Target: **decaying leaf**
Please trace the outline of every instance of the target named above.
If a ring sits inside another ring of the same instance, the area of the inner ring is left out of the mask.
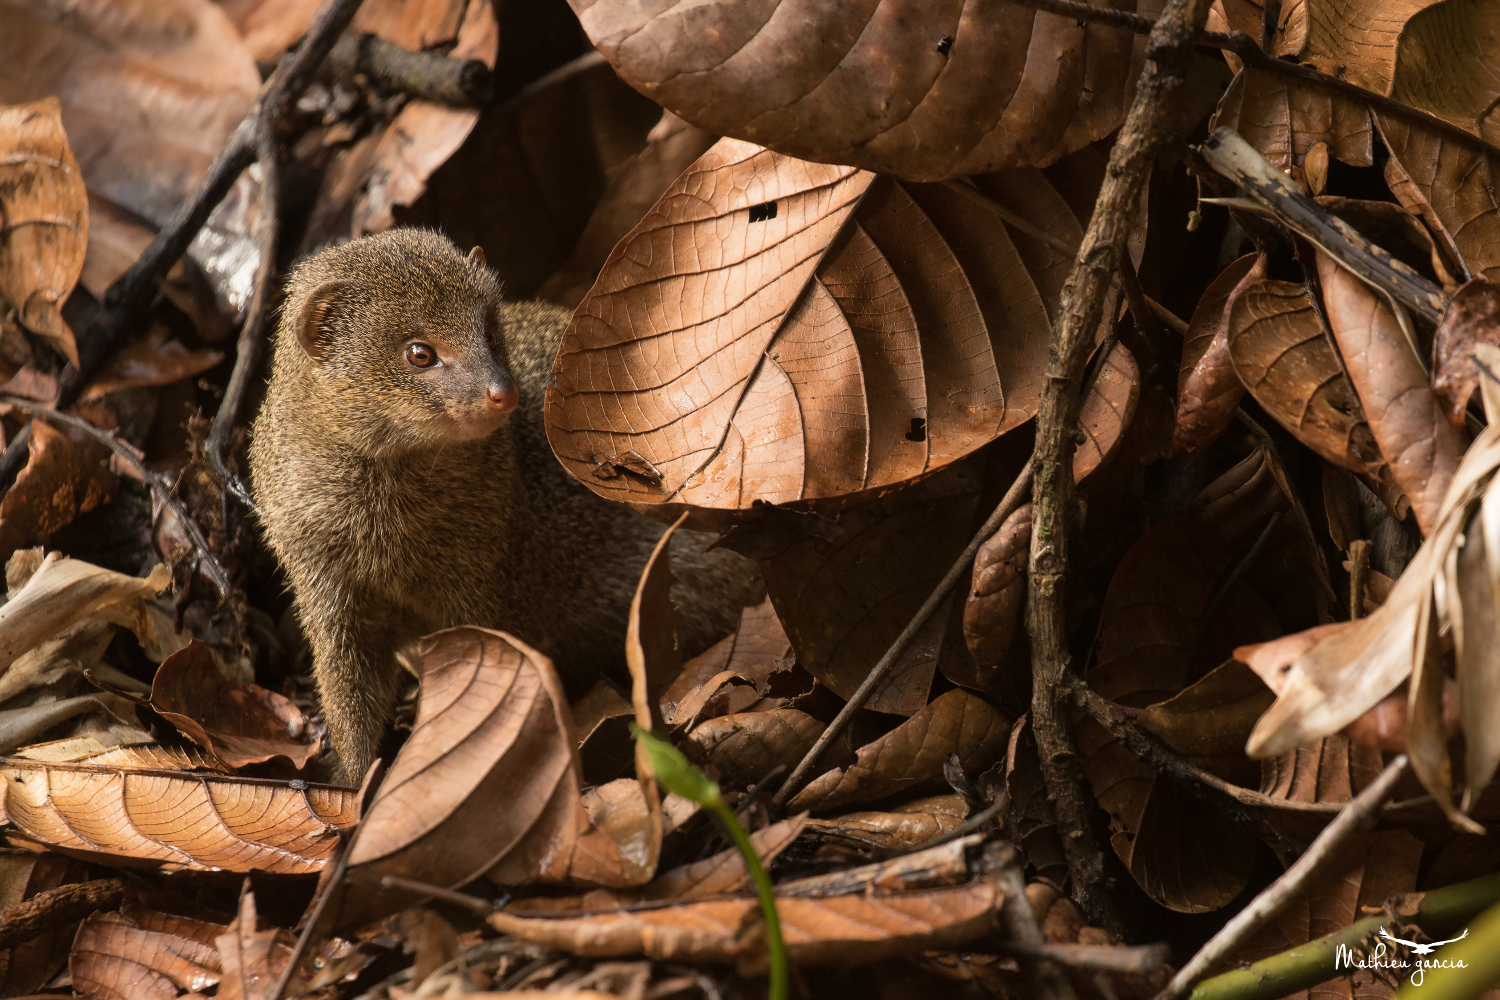
[[[52,980],[67,958],[77,926],[76,922],[59,927],[51,928],[32,940],[20,942],[0,952],[0,993],[9,996],[22,996],[37,992]],[[84,878],[86,870],[80,862],[53,854],[10,851],[0,853],[0,910],[8,910],[38,894]]]
[[[1370,111],[1359,102],[1328,90],[1255,69],[1244,69],[1232,81],[1209,128],[1232,127],[1271,162],[1286,172],[1300,172],[1312,148],[1322,145],[1332,157],[1352,166],[1370,166],[1373,162],[1373,127]]]
[[[642,7],[628,3],[570,0],[591,40],[629,84],[694,124],[813,161],[846,163],[926,181],[1018,166],[1043,166],[1112,132],[1123,118],[1144,54],[1142,43],[1125,32],[1048,13],[1019,8],[1002,19],[979,18],[961,2],[923,8],[919,31],[898,7],[845,8],[809,3],[748,9],[733,3],[705,3],[689,9]],[[1154,16],[1158,4],[1128,5]],[[677,43],[685,34],[700,40],[692,47]]]
[[[769,597],[759,605],[743,609],[736,631],[684,665],[682,672],[661,695],[662,712],[675,724],[689,721],[692,715],[677,708],[695,692],[718,675],[729,673],[745,678],[760,688],[769,685],[772,673],[779,669],[778,662],[787,658],[792,652],[790,643]]]
[[[82,396],[85,400],[98,398],[123,389],[147,386],[162,386],[201,374],[221,362],[224,356],[223,352],[206,349],[190,349],[179,340],[170,338],[170,332],[161,323],[153,323],[146,335],[123,348],[110,357]]]
[[[1032,504],[1024,504],[1008,517],[997,532],[981,546],[975,558],[970,591],[964,606],[964,639],[981,670],[999,664],[1015,640],[1026,595],[1026,568],[1029,562],[1032,518]]]
[[[968,807],[960,795],[949,794],[922,798],[894,807],[889,812],[856,811],[828,820],[810,819],[807,824],[808,832],[817,838],[858,848],[906,849],[923,844],[949,832],[961,825],[967,816]]]
[[[945,186],[903,185],[852,169],[806,163],[735,140],[722,140],[674,182],[652,212],[616,248],[563,338],[546,404],[549,442],[573,475],[603,497],[646,504],[683,504],[729,512],[747,509],[753,501],[823,503],[926,476],[1029,418],[1035,408],[1047,335],[1046,310],[1001,223]],[[600,480],[591,473],[598,460],[633,448],[663,474],[657,484],[629,475]]]
[[[29,439],[27,464],[0,502],[0,556],[6,557],[18,548],[33,544],[73,521],[76,517],[109,501],[119,480],[108,466],[110,451],[95,439],[76,430],[55,427],[43,419],[36,419]]]
[[[1348,374],[1368,419],[1370,429],[1398,485],[1409,498],[1423,533],[1430,533],[1466,444],[1464,433],[1448,423],[1413,342],[1404,334],[1397,318],[1386,304],[1358,280],[1320,251],[1317,262],[1329,324],[1343,356]]]
[[[897,794],[923,791],[940,785],[943,765],[950,754],[957,754],[966,774],[980,773],[1001,758],[1012,721],[979,696],[959,689],[948,691],[889,733],[859,749],[855,764],[823,773],[794,796],[787,806],[792,809],[825,812],[854,803],[872,802]]]
[[[1465,411],[1481,377],[1481,373],[1473,357],[1475,343],[1487,343],[1500,348],[1500,287],[1481,276],[1470,280],[1457,290],[1450,300],[1434,338],[1432,387],[1443,403],[1448,421],[1458,429],[1465,425]]]
[[[1493,281],[1500,281],[1500,208],[1496,185],[1496,157],[1444,135],[1383,114],[1377,116],[1381,136],[1392,154],[1385,167],[1386,182],[1403,206],[1423,219],[1453,260],[1461,262],[1461,277],[1484,276]]]
[[[74,988],[87,996],[123,1000],[136,997],[172,1000],[183,991],[198,993],[220,982],[222,965],[215,939],[227,929],[223,924],[149,910],[129,903],[118,912],[93,913],[81,926],[68,962]]]
[[[4,809],[18,839],[49,845],[67,854],[129,860],[170,870],[311,873],[321,870],[336,843],[339,831],[353,825],[357,808],[356,791],[328,786],[161,770],[132,766],[41,762],[12,757],[0,764],[6,790]]]
[[[162,661],[153,680],[150,705],[180,731],[217,758],[234,767],[265,761],[281,754],[300,769],[321,750],[321,740],[311,737],[307,721],[299,710],[288,698],[254,684],[228,681],[217,666],[207,646],[197,640]]]
[[[0,248],[0,302],[7,303],[23,326],[52,345],[61,354],[76,365],[78,358],[73,332],[61,315],[61,306],[81,275],[89,231],[88,202],[82,174],[64,133],[60,105],[54,96],[27,104],[0,108],[0,218],[4,219],[5,239]]]
[[[1193,453],[1215,440],[1228,424],[1245,389],[1235,374],[1229,350],[1229,314],[1239,292],[1265,278],[1266,256],[1259,254],[1248,254],[1229,265],[1205,290],[1189,322],[1178,381],[1178,403],[1173,440],[1174,451]]]
[[[781,708],[772,710],[725,715],[706,721],[694,728],[681,748],[690,759],[701,766],[711,766],[718,774],[720,784],[726,788],[751,787],[772,774],[778,767],[793,768],[826,728],[824,723],[796,709]]]

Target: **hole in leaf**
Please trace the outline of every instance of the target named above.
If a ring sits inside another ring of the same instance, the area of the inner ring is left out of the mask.
[[[749,210],[750,216],[748,220],[752,223],[762,222],[777,217],[777,205],[775,201],[765,203],[751,206]]]
[[[936,48],[938,53],[946,56],[950,51],[954,41],[953,36],[944,36],[939,39]]]
[[[910,428],[905,437],[908,441],[919,442],[926,440],[925,418],[915,417],[910,420]]]

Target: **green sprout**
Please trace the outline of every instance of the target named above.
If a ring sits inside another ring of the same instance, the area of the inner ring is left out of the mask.
[[[773,885],[754,848],[746,831],[725,801],[717,784],[709,779],[672,745],[658,736],[632,722],[630,731],[646,751],[659,784],[665,789],[711,810],[728,832],[744,858],[757,891],[767,934],[770,963],[770,981],[769,1000],[786,1000],[788,993],[788,964],[776,906]]]

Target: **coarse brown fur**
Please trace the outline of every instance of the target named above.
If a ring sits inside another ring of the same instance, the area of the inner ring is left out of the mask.
[[[420,230],[395,230],[327,249],[301,262],[289,278],[267,398],[254,426],[250,455],[252,485],[267,539],[289,574],[300,619],[313,647],[315,673],[338,762],[336,778],[356,784],[375,755],[400,691],[397,651],[422,635],[464,623],[500,628],[549,654],[571,686],[621,662],[633,588],[663,527],[591,493],[562,470],[545,440],[541,402],[568,313],[548,304],[505,302],[481,255],[465,257],[444,236]],[[759,584],[750,561],[726,552],[703,553],[704,536],[689,536],[672,549],[688,647],[700,647],[731,630],[740,606],[755,599]],[[429,344],[442,363],[422,370],[407,360],[412,343]],[[521,405],[506,419],[505,409],[517,389]]]

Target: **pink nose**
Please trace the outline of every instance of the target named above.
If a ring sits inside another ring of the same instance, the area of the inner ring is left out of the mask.
[[[518,394],[515,388],[509,385],[504,386],[490,385],[486,391],[486,399],[488,411],[498,414],[508,413],[515,409],[518,404]]]

